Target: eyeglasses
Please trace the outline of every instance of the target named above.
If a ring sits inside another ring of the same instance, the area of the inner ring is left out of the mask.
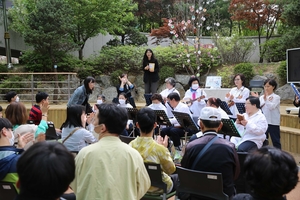
[[[242,79],[234,79],[234,81],[238,81]]]

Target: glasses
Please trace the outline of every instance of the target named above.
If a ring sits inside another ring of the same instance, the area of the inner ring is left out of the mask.
[[[242,79],[234,79],[234,81],[238,81]]]

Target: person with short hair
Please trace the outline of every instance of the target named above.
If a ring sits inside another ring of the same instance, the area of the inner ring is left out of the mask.
[[[73,105],[82,105],[86,107],[86,111],[84,111],[88,114],[93,112],[92,108],[89,103],[89,99],[90,93],[91,95],[93,91],[95,86],[95,81],[94,77],[90,76],[89,76],[85,78],[85,79],[82,86],[79,86],[74,92],[70,98],[67,104],[67,107],[69,107]]]
[[[136,108],[135,102],[133,97],[132,96],[131,92],[134,88],[134,86],[128,79],[128,75],[126,74],[121,74],[123,75],[119,76],[119,82],[120,82],[118,86],[116,87],[118,96],[122,93],[124,93],[126,98],[130,104],[131,104],[133,108]]]
[[[246,99],[248,98],[250,93],[249,89],[245,87],[246,79],[246,78],[243,74],[239,73],[233,77],[233,82],[236,87],[233,87],[230,91],[230,92],[225,95],[225,100],[227,103],[232,114],[228,116],[235,121],[237,117],[238,112],[239,114],[237,107],[235,103],[245,103]]]
[[[206,105],[205,99],[207,99],[207,95],[205,91],[204,90],[200,88],[200,82],[198,78],[194,76],[193,76],[191,77],[190,78],[188,84],[190,88],[185,92],[185,95],[183,99],[189,106],[189,108],[192,114],[195,123],[197,123],[197,119],[199,118],[201,111]]]
[[[21,154],[24,150],[24,146],[29,142],[33,140],[34,136],[30,133],[28,133],[21,135],[17,135],[18,139],[17,148],[13,145],[15,145],[15,137],[12,130],[13,127],[11,123],[8,119],[4,118],[0,118],[0,181],[12,183],[16,186],[16,183],[18,179],[16,164]]]
[[[157,93],[156,93],[151,96],[152,105],[151,103],[148,107],[154,110],[164,110],[167,116],[167,110],[165,106],[163,104],[163,99],[161,94]]]
[[[153,134],[155,129],[157,125],[156,120],[156,116],[153,110],[146,107],[139,110],[137,114],[137,126],[140,130],[140,137],[138,137],[129,143],[129,145],[138,151],[142,156],[144,163],[153,163],[160,164],[162,171],[162,178],[163,182],[167,185],[167,193],[175,191],[176,187],[176,179],[174,180],[170,175],[174,173],[176,169],[175,165],[171,157],[169,150],[167,149],[168,143],[168,137],[163,138],[160,136],[158,136],[156,142],[153,138]],[[163,192],[161,189],[151,186],[148,191],[148,193],[158,193],[162,194]]]
[[[9,104],[10,104],[14,102],[19,102],[19,98],[16,92],[14,91],[9,91],[4,97],[5,101],[6,99]]]
[[[250,187],[251,193],[249,194],[245,194],[241,193],[233,197],[233,200],[283,200],[287,199],[284,196],[292,190],[297,185],[298,181],[298,174],[299,172],[297,164],[293,156],[286,152],[274,147],[269,146],[265,146],[248,155],[245,160],[244,165],[244,174],[246,181]]]
[[[74,180],[75,172],[75,166],[74,157],[61,143],[53,142],[40,142],[36,143],[26,151],[22,155],[19,159],[17,163],[17,171],[19,178],[17,185],[21,191],[15,200],[39,199],[48,200],[58,200],[61,195],[69,188],[69,184]]]
[[[248,152],[257,149],[261,148],[266,138],[266,136],[265,132],[266,132],[268,127],[268,123],[264,114],[261,112],[260,107],[260,101],[258,97],[250,96],[246,99],[245,105],[245,109],[246,111],[243,115],[243,120],[236,119],[235,125],[241,136],[241,138],[237,137],[233,137],[231,138],[231,142],[235,143],[238,152]]]
[[[166,89],[165,89],[160,93],[163,99],[163,102],[166,108],[167,112],[167,114],[169,118],[174,117],[174,114],[173,116],[172,112],[173,109],[172,109],[167,101],[167,97],[170,93],[175,92],[179,94],[180,97],[180,95],[179,91],[175,88],[176,84],[176,80],[172,77],[169,77],[165,79],[165,81]]]
[[[94,122],[95,127],[94,130],[99,136],[99,141],[84,148],[83,148],[75,158],[76,165],[75,178],[71,185],[78,199],[97,199],[101,200],[112,199],[129,199],[127,200],[141,199],[150,187],[151,183],[142,158],[139,152],[122,142],[119,138],[119,136],[125,128],[128,118],[126,110],[123,108],[111,103],[97,105],[98,108]]]
[[[235,192],[234,184],[234,180],[238,177],[240,170],[239,162],[237,154],[235,148],[234,144],[222,138],[217,136],[217,132],[222,128],[221,115],[217,108],[210,107],[205,107],[201,110],[200,119],[200,125],[203,135],[199,138],[192,141],[187,144],[185,152],[181,162],[181,166],[185,168],[194,170],[198,171],[215,172],[222,173],[223,181],[223,192],[229,196],[229,198],[233,196]],[[200,159],[196,159],[198,155],[202,150],[211,140],[214,140],[210,147],[205,151]],[[191,199],[203,199],[196,195],[191,195]]]
[[[49,95],[47,93],[43,92],[38,92],[36,95],[36,104],[32,106],[32,107],[29,114],[29,120],[33,120],[34,124],[37,125],[39,124],[42,118],[42,114],[41,107],[44,102],[48,102],[49,104]]]

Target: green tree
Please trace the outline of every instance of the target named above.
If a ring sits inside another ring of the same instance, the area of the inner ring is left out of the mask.
[[[74,49],[75,44],[69,34],[74,28],[72,18],[72,10],[68,3],[64,0],[49,0],[45,1],[29,0],[15,0],[14,6],[9,12],[12,19],[12,29],[20,33],[24,38],[25,43],[33,47],[35,52],[43,56],[48,62],[43,64],[44,71],[48,71],[51,70],[53,65],[61,59],[65,54],[67,52]]]
[[[131,0],[67,0],[72,8],[74,14],[72,18],[74,19],[74,23],[76,27],[75,31],[71,34],[74,42],[78,45],[78,49],[79,59],[83,59],[83,49],[87,40],[93,37],[98,35],[99,33],[106,34],[108,33],[115,34],[115,32],[124,32],[123,24],[125,24],[133,20],[134,16],[132,12],[138,6]]]

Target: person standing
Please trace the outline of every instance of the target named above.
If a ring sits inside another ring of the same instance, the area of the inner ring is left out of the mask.
[[[159,65],[157,60],[154,55],[153,51],[150,49],[146,49],[143,59],[143,67],[144,75],[143,80],[145,84],[145,94],[149,94],[151,93],[153,94],[157,92],[157,90],[159,82],[159,73],[158,75],[159,69]]]
[[[277,82],[273,79],[268,79],[264,81],[264,95],[260,96],[260,105],[261,109],[267,120],[268,124],[268,128],[266,132],[266,136],[268,139],[269,134],[270,134],[272,141],[273,146],[278,148],[281,149],[280,134],[280,96],[274,93],[274,91],[277,87]],[[252,92],[251,95],[258,97],[258,93]]]
[[[229,93],[227,93],[225,97],[225,101],[227,101],[229,108],[232,114],[233,115],[229,115],[230,118],[234,120],[236,120],[238,112],[238,110],[235,104],[236,103],[245,103],[247,98],[248,98],[250,93],[249,89],[244,86],[246,78],[245,77],[243,74],[236,74],[233,79],[233,81],[236,87],[232,88]]]
[[[67,104],[67,107],[69,107],[73,105],[82,105],[86,107],[86,113],[88,114],[92,112],[93,112],[92,108],[88,102],[90,94],[93,92],[95,84],[95,80],[93,77],[89,76],[84,80],[84,81],[83,85],[78,87],[74,92],[69,100]]]

